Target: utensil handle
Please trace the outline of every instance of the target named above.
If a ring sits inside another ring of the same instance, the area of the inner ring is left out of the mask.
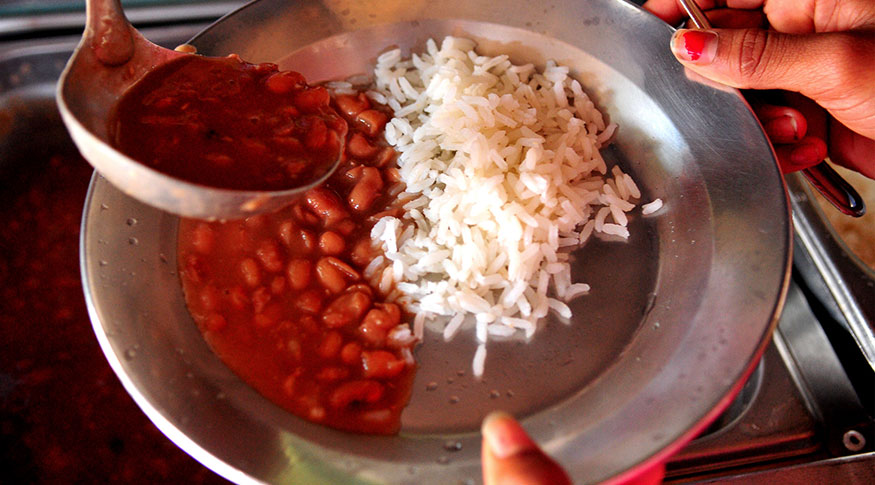
[[[124,13],[120,0],[86,0],[86,20],[85,37],[90,38],[91,47],[94,51],[96,58],[106,66],[119,66],[128,62],[134,54],[135,50],[132,27]]]
[[[820,193],[835,207],[844,214],[859,218],[866,213],[865,203],[857,191],[845,180],[826,162],[822,162],[817,165],[803,170],[803,174],[808,181]]]
[[[824,161],[813,167],[803,170],[804,176],[815,189],[820,193],[835,207],[843,213],[855,217],[861,217],[865,212],[865,204],[856,190]],[[697,29],[710,29],[711,25],[706,16],[694,0],[679,0],[679,2]]]

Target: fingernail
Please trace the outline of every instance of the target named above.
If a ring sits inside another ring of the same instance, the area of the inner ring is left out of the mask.
[[[514,418],[508,414],[500,411],[490,413],[484,420],[481,429],[484,438],[494,454],[497,458],[504,459],[524,451],[536,448],[536,444]]]
[[[774,118],[764,120],[764,128],[767,134],[772,138],[777,138],[779,142],[786,143],[792,141],[798,141],[800,138],[798,130],[799,129],[797,121],[795,117],[786,115],[782,115]]]
[[[679,60],[693,63],[699,65],[706,65],[712,62],[716,54],[718,39],[717,33],[712,31],[704,30],[694,30],[682,29],[675,32],[671,41],[671,48],[674,54]]]

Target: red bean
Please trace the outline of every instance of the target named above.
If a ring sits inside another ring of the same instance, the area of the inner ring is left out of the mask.
[[[298,379],[303,372],[303,368],[296,368],[295,371],[290,374],[283,380],[282,387],[283,391],[290,397],[294,397],[296,395],[297,387],[297,383]]]
[[[212,313],[205,318],[203,324],[205,331],[217,332],[222,330],[227,327],[227,321],[225,317],[221,315],[216,313]]]
[[[360,267],[365,267],[373,260],[374,250],[371,241],[368,239],[362,239],[356,243],[351,252],[350,257],[353,263]]]
[[[401,182],[401,176],[399,170],[395,167],[391,167],[383,169],[383,175],[387,182],[394,183]]]
[[[376,167],[381,167],[381,168],[386,166],[395,160],[397,153],[392,147],[385,147],[373,161],[372,165]],[[401,180],[399,178],[396,182]]]
[[[261,312],[270,300],[271,300],[272,296],[268,289],[265,287],[258,287],[253,293],[251,301],[252,301],[254,311],[257,313]]]
[[[229,289],[227,294],[229,302],[234,309],[241,310],[245,309],[250,303],[249,298],[246,291],[243,287],[238,285],[233,287]]]
[[[349,139],[347,146],[347,151],[353,156],[362,159],[369,159],[375,155],[380,150],[379,147],[374,146],[362,135],[358,133],[354,133]]]
[[[376,308],[372,308],[365,316],[361,324],[375,327],[385,331],[389,330],[397,325],[386,311]]]
[[[337,330],[332,330],[326,333],[321,342],[317,351],[318,355],[324,359],[332,359],[338,355],[343,345],[343,339],[341,334]]]
[[[299,73],[292,71],[281,71],[270,76],[265,80],[265,84],[268,90],[277,94],[286,94],[307,84],[305,78]]]
[[[305,89],[295,92],[294,97],[294,103],[301,111],[309,113],[315,113],[328,106],[330,101],[330,94],[327,89],[321,86],[317,86],[311,88]]]
[[[256,326],[260,328],[264,328],[273,327],[279,321],[283,311],[281,305],[274,303],[266,306],[263,311],[254,315],[253,321]]]
[[[322,295],[315,290],[309,290],[299,294],[294,303],[296,308],[307,313],[316,314],[322,309]]]
[[[349,236],[355,231],[357,227],[354,221],[350,219],[345,219],[335,224],[333,227],[336,231],[345,236]]]
[[[316,149],[322,147],[328,142],[329,136],[329,130],[324,121],[318,118],[314,118],[307,132],[304,142],[307,147],[311,149]]]
[[[320,263],[324,259],[326,262],[340,271],[349,279],[354,281],[360,279],[360,274],[352,267],[338,258],[329,256],[320,259]]]
[[[185,259],[185,263],[183,271],[184,276],[196,284],[200,284],[204,282],[208,279],[209,275],[208,265],[198,256],[193,254],[188,254]]]
[[[292,288],[296,290],[301,290],[307,287],[311,281],[312,269],[312,264],[309,260],[303,259],[293,259],[289,264],[287,270],[287,277]]]
[[[244,280],[248,286],[255,287],[259,285],[261,280],[261,272],[257,262],[251,258],[246,258],[240,262],[240,270]]]
[[[218,289],[212,285],[204,286],[200,292],[199,299],[202,310],[211,311],[217,310],[220,304],[220,295]]]
[[[321,258],[316,265],[316,272],[317,278],[321,285],[333,293],[339,293],[346,287],[346,283],[343,272],[338,269],[328,261],[328,258]]]
[[[198,252],[202,254],[206,254],[211,253],[215,245],[215,233],[208,223],[201,223],[193,230],[191,243],[193,248]]]
[[[278,272],[283,270],[283,259],[278,244],[270,239],[262,242],[256,252],[256,254],[264,267],[271,272]]]
[[[357,324],[371,305],[371,299],[369,295],[359,291],[354,291],[343,294],[330,303],[323,313],[322,318],[323,324],[329,328],[337,328],[353,324]]]
[[[270,289],[274,295],[278,295],[282,294],[286,291],[287,283],[287,279],[282,276],[275,276],[271,282]]]
[[[405,361],[398,359],[393,353],[383,350],[375,350],[373,351],[362,351],[361,356],[364,377],[369,378],[391,379],[399,375],[404,369],[406,365]]]
[[[296,234],[297,236],[296,226],[293,220],[287,219],[280,223],[278,227],[278,234],[280,238],[285,244],[286,246],[291,248],[295,239]]]
[[[328,255],[337,255],[343,252],[345,248],[344,238],[335,232],[331,231],[325,231],[320,237],[319,242],[319,246],[322,253]]]
[[[368,210],[380,194],[383,184],[382,177],[379,170],[373,167],[364,167],[361,176],[348,196],[348,202],[351,208],[356,211],[361,212]]]
[[[348,368],[335,366],[330,366],[322,369],[315,376],[316,380],[322,382],[334,382],[348,378],[350,372]]]
[[[363,95],[359,96],[347,95],[342,94],[335,97],[335,101],[340,112],[349,118],[352,119],[361,112],[369,108],[370,108],[370,103],[367,97]]]
[[[306,199],[307,204],[314,212],[322,217],[326,225],[329,226],[346,218],[347,214],[339,197],[332,191],[323,187],[317,187],[307,192]]]
[[[369,380],[355,380],[346,382],[337,387],[329,396],[329,405],[335,409],[341,409],[346,407],[355,402],[368,403],[374,403],[380,400],[384,393],[384,386],[375,381]]]
[[[356,124],[360,129],[371,137],[378,135],[383,129],[389,117],[384,113],[376,110],[370,109],[371,110],[366,110],[358,114],[355,119]]]
[[[354,365],[359,363],[361,358],[362,346],[357,342],[349,342],[342,347],[340,354],[340,358],[343,363],[349,365]]]
[[[363,322],[358,328],[359,335],[363,341],[374,347],[381,347],[385,346],[387,334],[387,331],[376,325],[372,320],[368,322]]]

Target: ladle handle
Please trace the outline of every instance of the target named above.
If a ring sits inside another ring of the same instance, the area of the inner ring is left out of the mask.
[[[857,191],[826,162],[822,161],[818,164],[802,171],[805,177],[817,191],[821,194],[835,207],[844,214],[856,217],[860,217],[865,214],[865,204]],[[711,25],[703,11],[699,7],[695,0],[679,0],[682,7],[689,17],[694,26],[698,29],[710,29]]]

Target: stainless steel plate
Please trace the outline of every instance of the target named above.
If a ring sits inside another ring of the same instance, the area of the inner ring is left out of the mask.
[[[757,121],[736,91],[714,88],[690,79],[667,50],[671,28],[631,4],[609,0],[536,2],[298,1],[265,0],[240,9],[192,41],[205,54],[237,53],[253,62],[272,61],[302,71],[312,82],[367,72],[377,55],[390,46],[418,49],[429,38],[451,34],[475,38],[485,53],[509,53],[515,61],[541,63],[550,58],[570,66],[591,95],[620,127],[615,144],[604,155],[635,177],[647,200],[660,196],[667,204],[658,217],[633,217],[629,242],[597,240],[575,254],[574,274],[594,287],[590,295],[575,301],[571,325],[550,319],[529,346],[515,341],[490,343],[485,378],[475,381],[468,370],[475,345],[472,334],[459,335],[450,345],[431,334],[416,354],[420,367],[399,437],[348,435],[302,421],[262,398],[227,369],[207,347],[187,313],[176,273],[176,218],[135,202],[98,177],[94,180],[85,211],[82,236],[83,278],[96,333],[112,366],[139,405],[171,439],[214,470],[234,481],[449,483],[479,482],[479,421],[492,408],[512,411],[578,482],[596,482],[619,477],[671,453],[705,427],[731,400],[761,355],[782,305],[788,277],[791,241],[788,202],[774,156]]]

